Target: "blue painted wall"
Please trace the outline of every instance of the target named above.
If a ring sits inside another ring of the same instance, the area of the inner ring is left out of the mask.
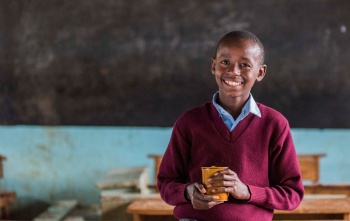
[[[81,204],[94,204],[99,203],[99,192],[95,185],[97,181],[103,177],[107,171],[116,168],[139,166],[149,166],[152,178],[153,161],[146,156],[150,154],[162,154],[167,146],[171,133],[172,128],[142,127],[79,127],[75,126],[65,127],[19,126],[0,126],[0,154],[8,157],[4,164],[4,179],[0,180],[0,189],[11,189],[16,191],[19,198],[33,199],[48,202],[61,199],[78,199]],[[328,183],[350,182],[350,174],[348,170],[350,163],[349,159],[350,151],[350,130],[340,129],[292,129],[294,139],[298,153],[327,153],[326,157],[321,159],[321,182]]]

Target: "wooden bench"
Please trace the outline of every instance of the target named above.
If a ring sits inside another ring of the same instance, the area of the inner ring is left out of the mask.
[[[303,181],[311,181],[312,184],[319,184],[320,172],[320,159],[321,157],[325,157],[326,155],[322,153],[317,153],[313,154],[298,154],[298,160],[302,176]]]
[[[96,185],[100,191],[100,201],[102,216],[101,218],[104,220],[116,221],[117,220],[130,220],[131,215],[126,213],[125,209],[130,202],[143,196],[150,196],[150,190],[148,186],[149,182],[149,168],[145,166],[138,166],[140,167],[122,168],[112,169],[106,173],[106,175],[97,182]]]
[[[75,200],[61,200],[55,202],[43,212],[33,219],[33,221],[59,221],[63,220],[64,217],[78,205],[78,202]]]
[[[162,155],[158,155],[152,154],[147,156],[152,159],[153,159],[154,163],[154,183],[152,184],[150,184],[147,186],[155,192],[159,192],[157,186],[157,176],[161,162],[162,158]]]
[[[298,208],[292,211],[285,211],[275,210],[274,216],[274,220],[313,220],[318,219],[327,220],[331,219],[346,220],[350,220],[350,198],[344,195],[326,195],[315,194],[311,195],[305,195],[305,197]],[[166,216],[168,220],[176,220],[173,216],[173,211],[174,207],[167,204],[159,197],[158,199],[149,199],[137,200],[131,203],[127,208],[127,212],[133,215],[134,221],[142,221],[149,220],[150,218],[154,219],[155,217],[162,216],[164,221]]]
[[[350,196],[350,184],[320,184],[314,185],[310,184],[312,185],[304,185],[305,193],[308,194],[343,194],[348,196],[349,198]]]
[[[107,175],[97,182],[96,185],[100,190],[111,189],[135,189],[133,190],[139,192],[142,194],[148,194],[149,192],[148,186],[149,178],[149,174],[148,167],[142,166],[137,167],[113,169],[108,172]]]
[[[2,161],[6,160],[6,157],[2,156],[1,154],[0,156],[0,178],[4,177],[3,176],[3,170]]]

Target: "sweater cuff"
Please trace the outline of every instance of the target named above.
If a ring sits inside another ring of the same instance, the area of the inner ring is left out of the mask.
[[[191,198],[190,200],[187,196],[187,186],[189,185],[188,183],[185,187],[184,192],[184,198],[188,201],[186,202],[191,202]]]
[[[182,194],[177,194],[178,197],[177,197],[176,201],[178,202],[177,204],[192,202],[187,198],[186,189],[186,187],[190,184],[182,184],[184,185],[180,185],[178,188],[178,192],[181,193],[182,191]]]
[[[248,202],[256,204],[262,204],[266,202],[267,196],[265,189],[261,187],[258,187],[247,185],[251,195],[250,198],[250,200]]]

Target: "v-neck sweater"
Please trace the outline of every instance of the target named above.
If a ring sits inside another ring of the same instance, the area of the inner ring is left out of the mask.
[[[232,132],[227,128],[213,104],[210,102],[185,112],[175,122],[169,144],[165,152],[159,169],[157,185],[163,200],[171,205],[175,205],[174,214],[176,218],[189,218],[198,220],[219,221],[259,221],[272,220],[274,209],[285,210],[291,210],[297,207],[303,198],[304,190],[298,161],[288,121],[281,113],[262,104],[257,103],[261,113],[261,117],[250,114],[240,122]],[[201,170],[202,166],[227,166],[236,173],[241,181],[247,185],[251,195],[250,199],[246,201],[235,199],[231,194],[227,202],[217,205],[207,210],[195,210],[185,196],[186,186],[195,182],[201,183]]]

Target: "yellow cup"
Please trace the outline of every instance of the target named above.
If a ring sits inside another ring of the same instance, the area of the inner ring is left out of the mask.
[[[201,167],[202,173],[202,182],[205,186],[209,183],[207,183],[207,178],[211,177],[214,173],[228,168],[229,167],[220,167],[212,166],[210,167]],[[214,195],[219,197],[220,198],[215,201],[227,201],[228,199],[228,193],[212,193],[211,190],[216,188],[218,187],[212,188],[208,188],[206,187],[207,192],[206,194],[215,196]]]

